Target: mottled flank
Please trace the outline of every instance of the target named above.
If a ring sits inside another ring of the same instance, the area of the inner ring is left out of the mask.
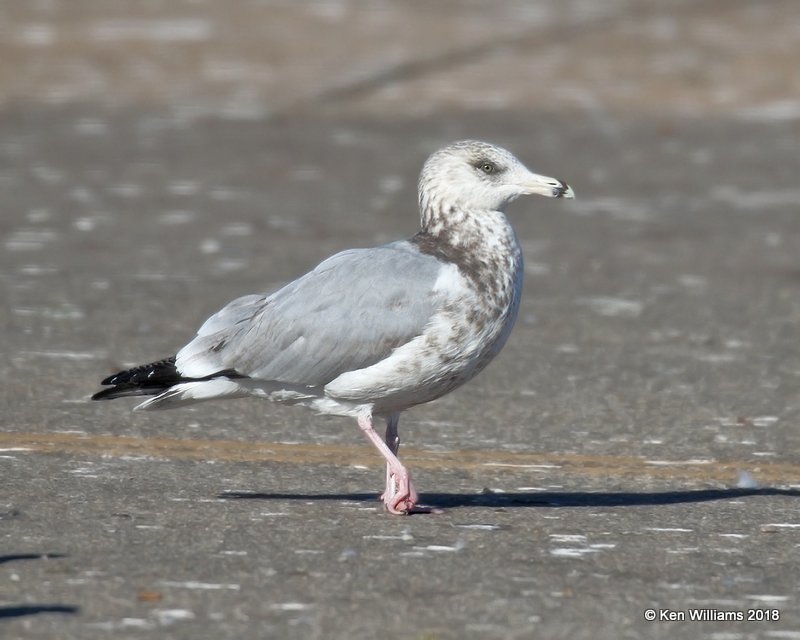
[[[438,150],[426,162],[419,178],[420,231],[413,238],[370,249],[351,249],[330,257],[309,273],[274,293],[249,295],[233,301],[202,324],[195,339],[170,358],[115,374],[102,382],[111,388],[95,393],[94,400],[133,395],[151,395],[137,409],[165,409],[200,401],[253,395],[288,404],[297,404],[325,414],[353,417],[387,462],[387,481],[383,499],[390,513],[409,513],[418,500],[408,470],[397,460],[399,414],[409,407],[436,399],[470,380],[490,362],[507,341],[519,309],[523,275],[522,253],[514,231],[503,212],[509,203],[523,194],[537,194],[553,197],[572,197],[572,189],[562,181],[529,172],[510,152],[485,142],[461,141]],[[373,415],[387,419],[386,438],[379,438],[373,427]]]

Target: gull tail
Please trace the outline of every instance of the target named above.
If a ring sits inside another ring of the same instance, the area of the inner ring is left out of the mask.
[[[110,400],[123,397],[148,396],[156,396],[138,405],[135,409],[156,409],[169,408],[201,400],[234,395],[241,387],[231,379],[245,377],[230,368],[202,378],[192,378],[181,375],[176,366],[176,358],[173,356],[168,358],[122,371],[104,379],[100,384],[110,386],[94,394],[91,400]]]

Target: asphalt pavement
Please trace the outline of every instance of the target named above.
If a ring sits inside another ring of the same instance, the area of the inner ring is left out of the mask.
[[[396,638],[406,640],[565,638],[800,639],[797,576],[800,571],[800,262],[800,104],[796,99],[798,41],[794,3],[718,2],[610,2],[594,8],[579,2],[436,3],[242,3],[223,12],[213,3],[149,3],[128,14],[104,3],[80,0],[72,12],[55,2],[0,6],[4,38],[0,90],[0,318],[0,637],[7,638]],[[417,230],[416,176],[426,156],[444,143],[469,136],[505,145],[533,170],[564,179],[576,189],[576,201],[523,198],[509,209],[527,260],[525,291],[517,327],[503,353],[466,388],[402,416],[402,456],[432,514],[392,517],[381,510],[382,459],[365,443],[354,422],[252,400],[208,404],[162,413],[130,413],[134,402],[89,403],[100,379],[119,368],[172,355],[208,316],[235,296],[277,288],[338,250],[405,238]]]

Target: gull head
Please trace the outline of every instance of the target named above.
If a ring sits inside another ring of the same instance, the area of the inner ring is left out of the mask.
[[[558,198],[574,198],[574,193],[570,186],[558,179],[531,172],[510,152],[500,147],[481,141],[467,140],[451,144],[433,153],[424,164],[419,181],[419,198],[420,208],[424,219],[427,212],[438,214],[459,211],[503,211],[508,204],[522,195],[535,194]]]

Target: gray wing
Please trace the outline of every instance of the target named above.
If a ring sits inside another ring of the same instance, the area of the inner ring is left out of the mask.
[[[271,295],[250,295],[235,300],[205,322],[195,339],[180,351],[177,357],[178,370],[187,377],[203,377],[227,369],[258,379],[305,386],[325,385],[342,373],[367,367],[387,357],[393,349],[419,336],[444,300],[434,286],[443,265],[433,257],[420,253],[409,242],[397,242],[376,248],[348,250],[328,258],[314,270]]]

